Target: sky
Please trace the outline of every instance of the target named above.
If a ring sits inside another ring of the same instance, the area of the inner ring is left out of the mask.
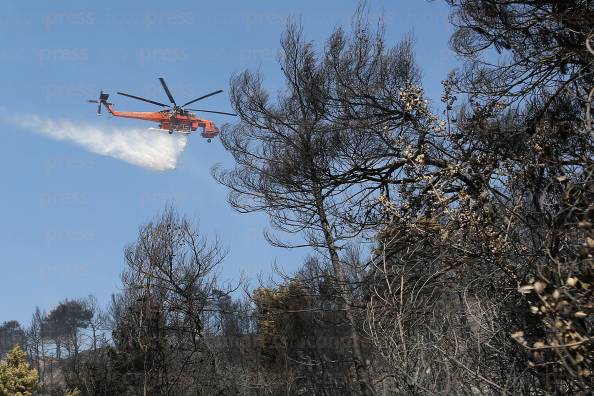
[[[265,214],[239,214],[227,204],[227,190],[209,175],[212,165],[233,166],[233,160],[216,138],[210,145],[196,133],[185,141],[150,130],[144,121],[95,116],[96,106],[85,101],[97,98],[100,89],[111,93],[123,91],[161,101],[167,100],[157,79],[164,76],[179,103],[218,89],[226,91],[199,103],[201,108],[231,111],[227,94],[230,75],[246,69],[259,69],[271,93],[283,88],[280,69],[274,57],[288,17],[300,18],[307,38],[320,47],[335,27],[348,26],[358,0],[291,1],[265,0],[252,1],[222,0],[212,2],[182,1],[76,1],[44,2],[25,0],[2,2],[0,16],[0,35],[4,38],[0,53],[2,94],[0,104],[0,321],[17,320],[27,326],[36,306],[48,310],[66,298],[80,298],[93,293],[103,305],[120,286],[119,276],[124,268],[123,248],[136,240],[138,228],[171,203],[183,214],[199,220],[203,233],[218,237],[230,252],[220,270],[220,279],[234,281],[243,273],[248,278],[270,273],[275,262],[290,272],[298,268],[309,251],[274,248],[265,241],[261,233],[269,224]],[[451,32],[445,2],[418,0],[377,0],[369,3],[371,19],[383,14],[388,43],[397,43],[405,34],[412,34],[416,43],[416,54],[428,97],[439,101],[441,82],[457,62],[447,43]],[[110,98],[119,110],[154,111],[154,106],[115,95]],[[226,116],[214,115],[207,117],[219,125],[235,121]],[[136,155],[146,153],[150,161]]]

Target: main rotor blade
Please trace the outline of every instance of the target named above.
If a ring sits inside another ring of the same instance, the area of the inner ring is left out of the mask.
[[[140,97],[136,96],[121,92],[117,92],[117,94],[128,97],[146,102],[160,106],[165,107],[171,107],[171,106],[158,102],[147,99]]]
[[[215,91],[200,97],[188,102],[181,106],[182,107],[184,107],[188,105],[198,101],[206,98],[220,93],[224,91],[220,90],[217,90],[219,91]]]
[[[220,114],[228,115],[233,116],[237,116],[237,114],[225,112],[217,111],[206,110],[198,109],[185,109],[187,110],[199,112],[213,113]]]
[[[163,78],[159,78],[160,81],[171,103],[175,106],[177,106],[175,101]]]

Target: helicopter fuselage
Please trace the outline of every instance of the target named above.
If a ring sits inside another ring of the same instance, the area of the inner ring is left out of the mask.
[[[118,117],[144,120],[158,123],[160,129],[172,132],[176,132],[189,134],[195,131],[199,128],[203,129],[201,135],[205,138],[209,139],[213,138],[220,132],[212,121],[199,118],[189,111],[176,112],[172,110],[167,110],[155,112],[140,112],[118,111],[110,103],[106,103],[107,110],[114,116]]]

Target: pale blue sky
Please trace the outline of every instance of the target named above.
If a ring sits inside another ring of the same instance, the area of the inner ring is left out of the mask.
[[[304,250],[288,251],[270,247],[262,237],[262,229],[267,226],[267,218],[260,214],[242,215],[233,211],[226,202],[226,191],[210,177],[210,167],[216,163],[231,165],[231,160],[218,141],[208,144],[196,134],[190,138],[177,169],[167,172],[152,172],[116,159],[93,154],[78,146],[2,124],[0,152],[0,302],[0,322],[15,319],[27,324],[36,305],[48,309],[63,299],[95,294],[103,304],[118,287],[120,273],[124,267],[122,248],[135,239],[139,225],[153,217],[168,202],[173,202],[184,214],[199,217],[204,232],[218,235],[230,251],[220,275],[225,279],[236,279],[243,270],[250,278],[261,272],[269,272],[274,261],[294,271],[308,252]],[[117,126],[143,126],[142,121],[96,118],[93,106],[85,102],[103,89],[113,93],[120,90],[166,101],[156,77],[164,76],[180,102],[220,88],[227,91],[230,74],[246,68],[260,68],[270,89],[281,88],[280,72],[274,57],[288,16],[301,17],[307,37],[321,45],[335,26],[347,25],[358,2],[354,0],[281,1],[277,0],[200,2],[196,1],[73,1],[45,2],[27,0],[2,2],[0,33],[4,39],[0,50],[2,99],[0,109],[4,114],[33,114],[50,118]],[[441,82],[456,62],[447,44],[450,32],[445,4],[420,0],[370,1],[372,15],[384,12],[388,42],[395,42],[409,32],[416,38],[416,50],[428,95],[438,101]],[[230,111],[226,92],[201,103],[202,107]],[[119,110],[153,110],[152,106],[113,96]],[[230,121],[226,116],[208,117],[219,124]]]

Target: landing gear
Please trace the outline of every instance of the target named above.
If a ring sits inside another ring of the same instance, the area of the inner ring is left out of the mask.
[[[173,132],[173,131],[171,128],[169,131],[170,136],[172,134]]]

